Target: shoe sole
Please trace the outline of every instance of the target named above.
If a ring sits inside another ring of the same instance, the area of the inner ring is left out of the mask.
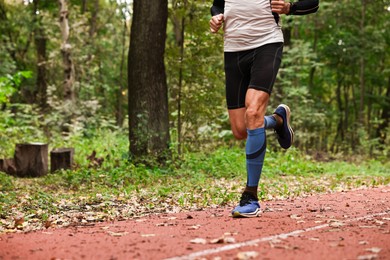
[[[232,218],[250,218],[257,217],[261,215],[261,211],[262,210],[258,209],[254,212],[250,213],[241,213],[237,211],[233,212],[232,216],[234,217]]]
[[[279,107],[283,107],[284,108],[286,112],[287,126],[290,133],[291,139],[291,144],[293,143],[294,139],[294,134],[293,130],[290,125],[290,113],[291,115],[290,109],[287,105],[283,104],[279,105]]]

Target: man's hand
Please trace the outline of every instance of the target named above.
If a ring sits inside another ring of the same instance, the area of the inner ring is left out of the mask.
[[[280,14],[289,14],[290,10],[290,3],[283,0],[272,0],[271,2],[271,6],[272,12],[274,12]]]
[[[210,31],[213,33],[217,33],[218,31],[221,27],[223,23],[224,19],[224,18],[223,14],[219,14],[214,16],[210,19]]]

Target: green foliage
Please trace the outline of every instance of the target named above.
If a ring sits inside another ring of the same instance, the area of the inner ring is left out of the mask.
[[[8,157],[12,157],[14,149],[16,143],[31,142],[45,142],[47,138],[44,133],[42,125],[42,115],[39,114],[33,106],[29,105],[12,105],[8,107],[0,113],[0,141],[2,144],[0,147],[0,158]]]
[[[20,71],[13,75],[8,74],[4,77],[0,77],[0,105],[5,104],[3,103],[8,104],[10,101],[11,96],[18,91],[18,88],[22,82],[22,79],[27,78],[31,78],[32,76],[32,72],[30,71]]]
[[[226,132],[229,128],[224,97],[223,50],[223,37],[209,33],[209,3],[200,3],[184,1],[173,1],[170,10],[167,37],[166,55],[167,73],[169,88],[169,97],[171,117],[174,127],[174,133],[173,137],[177,138],[178,120],[179,113],[178,108],[180,101],[181,131],[181,139],[185,149],[192,150],[196,147],[207,145],[220,139],[225,140]],[[184,27],[183,54],[181,56],[181,31]],[[180,81],[180,72],[183,74]]]
[[[64,218],[73,212],[93,211],[107,219],[118,217],[129,217],[145,213],[169,211],[173,208],[188,209],[195,209],[225,205],[232,206],[237,202],[244,186],[246,175],[244,150],[240,147],[229,147],[225,146],[206,152],[186,152],[180,161],[172,162],[163,168],[132,164],[126,157],[128,143],[126,133],[107,129],[100,129],[91,136],[73,135],[66,144],[74,145],[76,152],[76,169],[58,172],[34,179],[13,177],[0,173],[0,216],[4,219],[9,219],[16,214],[33,215],[36,223],[37,219],[43,222],[58,213]],[[349,163],[340,161],[326,162],[315,161],[295,148],[284,152],[277,152],[268,151],[260,185],[259,194],[262,199],[284,198],[365,186],[374,186],[390,183],[389,164],[376,161]],[[104,158],[104,163],[96,164],[96,159]],[[95,159],[90,156],[93,150],[97,151]],[[53,145],[58,145],[57,141],[53,140]],[[17,209],[12,205],[20,205]]]
[[[14,188],[13,182],[13,178],[11,176],[7,175],[4,173],[0,172],[0,192],[8,192],[13,190]]]
[[[93,135],[94,129],[105,128],[113,130],[115,126],[126,127],[127,101],[127,55],[132,12],[132,7],[121,1],[99,1],[99,7],[89,1],[83,6],[81,1],[69,2],[70,47],[76,73],[75,92],[77,97],[74,103],[64,101],[62,97],[63,71],[61,48],[62,39],[58,25],[58,2],[40,1],[36,11],[33,3],[25,4],[2,1],[0,23],[0,75],[8,75],[0,78],[0,103],[7,103],[0,116],[0,139],[11,147],[1,147],[0,154],[10,154],[16,140],[42,139],[71,140],[73,136]],[[360,154],[386,159],[389,153],[389,121],[386,113],[389,109],[388,93],[390,49],[388,0],[374,2],[366,1],[364,18],[362,14],[362,1],[354,0],[339,2],[322,0],[318,13],[306,16],[282,16],[283,29],[291,33],[291,45],[285,46],[283,63],[270,100],[269,113],[280,103],[287,103],[292,108],[292,121],[296,136],[295,146],[301,150],[311,153],[318,151],[348,154]],[[183,152],[217,148],[222,142],[236,145],[231,133],[225,104],[223,60],[223,32],[216,35],[209,32],[209,8],[212,2],[171,0],[169,4],[169,16],[165,56],[169,96],[170,123],[172,140],[171,149],[175,156],[179,145]],[[36,106],[37,84],[38,69],[43,64],[37,64],[37,48],[35,38],[37,32],[46,39],[46,72],[48,107],[40,112]],[[32,75],[19,82],[17,77],[22,76],[19,71],[32,71]],[[269,145],[270,151],[278,148],[271,135]],[[360,71],[364,60],[364,72]],[[363,92],[363,104],[361,104],[361,92]],[[183,40],[181,34],[184,27]]]

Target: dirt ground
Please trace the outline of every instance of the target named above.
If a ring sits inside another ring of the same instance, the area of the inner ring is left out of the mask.
[[[17,233],[0,235],[0,259],[150,259],[304,259],[356,259],[360,260],[381,259],[390,259],[390,186],[328,194],[317,195],[291,200],[262,202],[263,214],[259,218],[245,219],[234,219],[229,216],[230,208],[220,208],[194,212],[185,212],[171,215],[161,214],[132,220],[97,224],[87,227],[50,228],[46,230],[27,233]]]

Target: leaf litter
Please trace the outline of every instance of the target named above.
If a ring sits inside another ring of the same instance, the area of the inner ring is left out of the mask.
[[[168,196],[159,196],[157,189],[143,188],[128,192],[116,194],[110,194],[96,188],[89,188],[83,185],[74,190],[65,187],[52,185],[42,185],[43,179],[15,179],[15,201],[3,207],[0,219],[0,233],[19,232],[27,232],[44,229],[74,226],[89,226],[106,221],[134,219],[155,213],[167,213],[196,210],[206,207],[216,207],[221,206],[220,200],[210,200],[208,194],[204,194],[203,189],[198,195],[197,191],[185,192],[173,192]],[[328,176],[313,179],[296,176],[287,176],[282,179],[288,184],[289,192],[285,194],[281,192],[277,185],[267,185],[267,182],[274,182],[274,179],[264,180],[265,194],[269,200],[293,198],[298,197],[306,197],[313,194],[308,187],[314,185],[323,191],[331,191],[341,186],[346,190],[354,188],[353,184],[347,187],[341,182],[331,188],[329,184],[335,184],[333,178]],[[214,179],[210,186],[223,191],[229,190],[233,192],[241,188],[235,179]],[[322,204],[319,209],[310,207],[306,208],[311,212],[324,212],[332,209],[328,206]],[[291,215],[292,218],[302,222],[301,215]],[[284,211],[281,206],[268,211]],[[181,202],[174,198],[189,198]],[[382,218],[383,222],[389,221],[389,218]],[[374,225],[386,225],[378,222]],[[188,215],[189,220],[193,217]],[[37,194],[42,197],[37,198]]]

